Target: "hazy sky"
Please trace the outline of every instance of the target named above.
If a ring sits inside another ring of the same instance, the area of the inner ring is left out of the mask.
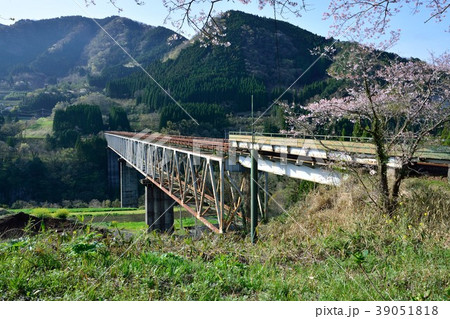
[[[427,18],[427,14],[413,15],[407,10],[393,19],[395,28],[402,28],[402,36],[398,44],[390,50],[406,57],[417,57],[427,60],[432,52],[438,54],[450,49],[450,32],[444,32],[449,29],[450,15],[441,23],[430,22],[424,23]],[[106,0],[95,0],[96,5],[86,7],[83,0],[0,0],[1,9],[0,18],[0,24],[10,24],[15,22],[7,20],[10,18],[19,19],[38,19],[51,18],[72,15],[80,15],[89,17],[100,18],[118,14],[117,10]],[[168,12],[163,6],[161,0],[144,0],[145,4],[141,6],[136,5],[134,0],[117,0],[117,4],[123,9],[121,16],[152,25],[162,25],[175,30],[170,22],[163,24]],[[286,16],[286,21],[320,35],[327,36],[330,21],[322,20],[322,14],[327,9],[329,1],[323,0],[310,0],[309,12],[304,13],[299,19],[291,15]],[[263,10],[257,9],[257,4],[245,5],[226,1],[217,8],[218,12],[230,9],[240,10],[263,16],[273,17],[273,9],[269,7]],[[184,31],[192,35],[194,31],[186,29]],[[173,15],[174,20],[178,15]]]

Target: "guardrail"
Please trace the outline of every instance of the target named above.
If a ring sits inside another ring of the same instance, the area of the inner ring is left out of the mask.
[[[284,133],[255,133],[255,138],[261,138],[265,137],[270,138],[280,138],[296,140],[306,140],[308,139],[321,141],[321,143],[327,144],[329,148],[336,147],[335,143],[331,144],[324,142],[328,141],[330,142],[343,142],[342,146],[347,152],[349,147],[355,152],[367,153],[367,149],[372,151],[368,152],[374,154],[375,150],[375,146],[372,138],[363,137],[343,136],[319,135],[315,135]],[[415,153],[415,157],[420,158],[435,159],[447,161],[450,161],[450,147],[442,145],[432,145],[432,143],[428,143],[428,144],[418,149]],[[244,136],[248,137],[252,136],[252,133],[247,131],[229,131],[229,140],[233,142],[233,136]],[[391,151],[391,156],[401,156],[402,152],[399,145],[399,149],[395,148]],[[443,142],[439,139],[435,139],[434,142]],[[407,142],[407,140],[403,140],[403,142]]]
[[[373,138],[367,137],[344,136],[326,135],[310,135],[299,133],[268,133],[254,132],[255,136],[270,137],[288,138],[303,139],[312,139],[321,140],[340,141],[359,142],[363,142],[371,143],[373,140]],[[248,131],[230,131],[228,135],[241,135],[250,136],[253,134]],[[441,145],[437,145],[436,148],[450,149],[450,146]],[[437,138],[433,140],[439,142],[445,142],[441,139]],[[389,143],[390,139],[387,140]]]
[[[263,133],[255,132],[255,136],[272,137],[285,138],[308,139],[330,140],[335,141],[363,142],[372,142],[373,139],[368,137],[341,136],[325,135],[310,135],[298,133]],[[244,135],[251,136],[253,133],[246,131],[230,131],[228,136],[235,135]]]

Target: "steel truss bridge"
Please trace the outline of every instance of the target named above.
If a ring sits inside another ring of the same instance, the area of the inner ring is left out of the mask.
[[[224,233],[235,223],[248,223],[250,177],[249,170],[251,159],[249,155],[252,147],[258,151],[258,169],[261,173],[257,182],[259,190],[256,200],[259,212],[262,216],[266,215],[268,198],[267,183],[267,173],[271,173],[326,184],[338,186],[345,176],[329,168],[330,164],[338,162],[347,162],[371,167],[376,165],[375,151],[370,141],[360,138],[348,138],[344,141],[328,137],[301,137],[266,135],[253,137],[247,133],[230,132],[229,139],[218,139],[163,135],[155,133],[106,132],[105,136],[111,153],[119,160],[120,166],[114,163],[114,158],[108,162],[110,167],[119,166],[122,207],[137,206],[137,171],[141,176],[141,183],[145,186],[146,220],[150,230],[157,229],[169,232],[173,227],[173,206],[176,202],[215,233]],[[450,147],[439,149],[422,149],[417,152],[416,165],[435,167],[450,174]],[[394,169],[398,167],[398,159],[394,153],[389,160],[389,166]]]
[[[231,171],[226,169],[226,156],[230,147],[226,140],[170,136],[155,134],[135,134],[120,132],[110,132],[105,134],[109,148],[115,152],[121,159],[123,164],[131,167],[139,172],[143,176],[145,187],[156,187],[172,200],[180,205],[214,232],[221,233],[229,229],[237,214],[242,217],[245,179],[235,180]],[[153,218],[147,218],[150,223],[166,212],[167,205],[158,205],[158,194],[151,199],[156,203],[153,207],[154,212],[150,212],[152,204],[146,200],[147,215],[153,215]],[[122,191],[130,187],[121,183]],[[146,190],[146,194],[156,192]],[[122,180],[127,178],[121,175]],[[127,169],[121,169],[122,173]]]

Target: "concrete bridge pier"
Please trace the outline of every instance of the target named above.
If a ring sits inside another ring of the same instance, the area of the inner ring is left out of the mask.
[[[138,207],[138,197],[139,195],[138,190],[138,172],[133,168],[127,164],[124,160],[120,160],[120,191],[121,207]]]
[[[160,189],[157,186],[146,180],[141,180],[141,182],[145,187],[145,220],[148,227],[148,231],[150,232],[155,230],[163,232],[173,232],[174,224],[173,200]]]
[[[108,180],[108,192],[111,197],[115,198],[119,197],[120,187],[120,180],[119,176],[120,176],[119,170],[120,172],[119,163],[119,157],[115,152],[108,148],[107,152],[108,166],[107,164]]]
[[[153,191],[153,187],[150,185],[145,185],[144,183],[145,187],[145,221],[147,226],[148,224],[148,232],[150,232],[156,229],[155,224],[154,203]]]
[[[164,229],[164,231],[171,233],[173,232],[174,228],[174,200],[168,196],[168,195],[161,191],[160,192],[163,193],[164,210],[163,213],[165,212],[164,219],[165,224]]]

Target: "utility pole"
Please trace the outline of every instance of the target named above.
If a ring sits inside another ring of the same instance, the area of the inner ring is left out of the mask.
[[[251,197],[250,201],[251,211],[251,242],[255,244],[257,240],[256,229],[258,222],[258,212],[257,201],[258,187],[257,183],[258,169],[258,162],[257,164],[258,156],[257,151],[255,148],[255,140],[254,121],[253,98],[253,94],[251,97],[251,105],[252,127],[252,136],[251,159],[251,172],[250,177]]]

